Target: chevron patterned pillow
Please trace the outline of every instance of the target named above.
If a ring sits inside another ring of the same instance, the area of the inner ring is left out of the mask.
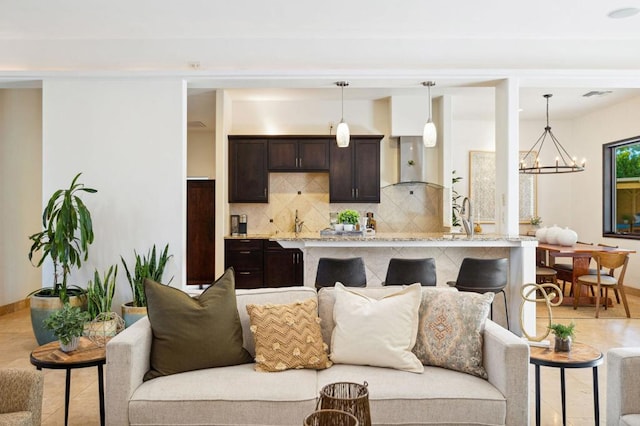
[[[327,345],[323,343],[317,310],[317,300],[312,298],[301,302],[276,305],[272,304],[262,305],[248,304],[246,308],[250,318],[251,330],[255,342],[256,362],[255,371],[275,372],[290,369],[323,369],[332,366],[327,354]]]

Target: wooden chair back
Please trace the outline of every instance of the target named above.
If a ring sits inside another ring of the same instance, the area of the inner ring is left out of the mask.
[[[614,271],[619,268],[623,267],[618,277],[618,285],[621,285],[625,275],[629,257],[628,253],[612,252],[605,252],[597,251],[592,253],[592,257],[596,262],[598,271],[605,269],[609,269],[609,275],[614,276]]]

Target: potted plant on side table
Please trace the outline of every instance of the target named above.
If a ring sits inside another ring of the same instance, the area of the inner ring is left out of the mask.
[[[80,268],[83,261],[87,260],[89,246],[94,240],[91,216],[89,211],[79,196],[80,192],[95,193],[96,189],[88,188],[77,181],[82,173],[78,173],[73,179],[69,188],[56,190],[49,200],[43,212],[42,219],[43,230],[30,236],[32,243],[28,256],[29,260],[33,263],[35,254],[41,250],[43,255],[35,266],[40,267],[48,257],[53,262],[54,286],[40,289],[30,295],[31,316],[32,326],[37,341],[40,345],[56,340],[54,335],[43,327],[43,320],[48,317],[54,311],[61,309],[63,305],[69,303],[75,306],[84,306],[86,299],[82,288],[68,285],[67,279],[72,267]]]
[[[568,325],[556,323],[550,325],[549,328],[555,336],[554,351],[559,352],[567,352],[571,350],[572,339],[575,334],[575,323],[572,322]]]
[[[125,327],[128,327],[141,318],[147,315],[147,304],[144,289],[144,279],[148,278],[160,283],[162,279],[167,262],[173,255],[168,254],[169,244],[165,246],[159,257],[156,254],[156,247],[155,243],[150,251],[145,255],[140,255],[134,250],[136,260],[134,269],[131,271],[128,267],[126,262],[121,255],[121,260],[125,269],[126,275],[132,291],[133,301],[122,304],[122,315],[125,323]],[[173,279],[173,276],[166,285],[170,284]]]
[[[83,333],[85,323],[89,320],[89,316],[88,312],[84,311],[78,306],[73,306],[66,302],[62,308],[54,312],[43,321],[46,328],[51,331],[60,342],[60,349],[64,352],[69,352],[77,349],[80,337]]]

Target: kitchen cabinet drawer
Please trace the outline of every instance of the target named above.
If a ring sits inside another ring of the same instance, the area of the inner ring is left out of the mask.
[[[237,270],[236,271],[234,267],[235,277],[235,287],[238,289],[254,289],[263,287],[263,271],[251,271]]]
[[[241,251],[229,251],[226,260],[228,266],[233,266],[236,271],[245,270],[263,270],[263,251],[257,251],[243,250]]]
[[[260,239],[226,239],[225,242],[227,250],[236,251],[254,250],[258,250],[262,251],[263,245],[264,240]]]

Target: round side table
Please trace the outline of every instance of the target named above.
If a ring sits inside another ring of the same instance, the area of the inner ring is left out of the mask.
[[[103,371],[103,366],[106,362],[106,352],[104,346],[98,346],[89,339],[81,336],[79,345],[77,349],[68,353],[62,352],[58,341],[51,342],[41,346],[32,351],[30,357],[30,361],[39,371],[43,368],[54,369],[66,369],[65,404],[65,425],[68,425],[68,416],[70,389],[71,369],[98,366],[98,371],[100,418],[101,426],[105,424],[104,394]]]
[[[591,367],[593,372],[593,385],[594,407],[595,425],[599,426],[599,400],[598,383],[597,366],[603,363],[603,354],[597,349],[591,346],[577,342],[573,342],[571,352],[555,352],[552,348],[530,347],[530,363],[535,365],[536,411],[536,425],[539,426],[541,421],[540,416],[540,366],[559,368],[561,381],[561,394],[563,425],[566,425],[566,405],[565,382],[565,368],[587,368]]]

